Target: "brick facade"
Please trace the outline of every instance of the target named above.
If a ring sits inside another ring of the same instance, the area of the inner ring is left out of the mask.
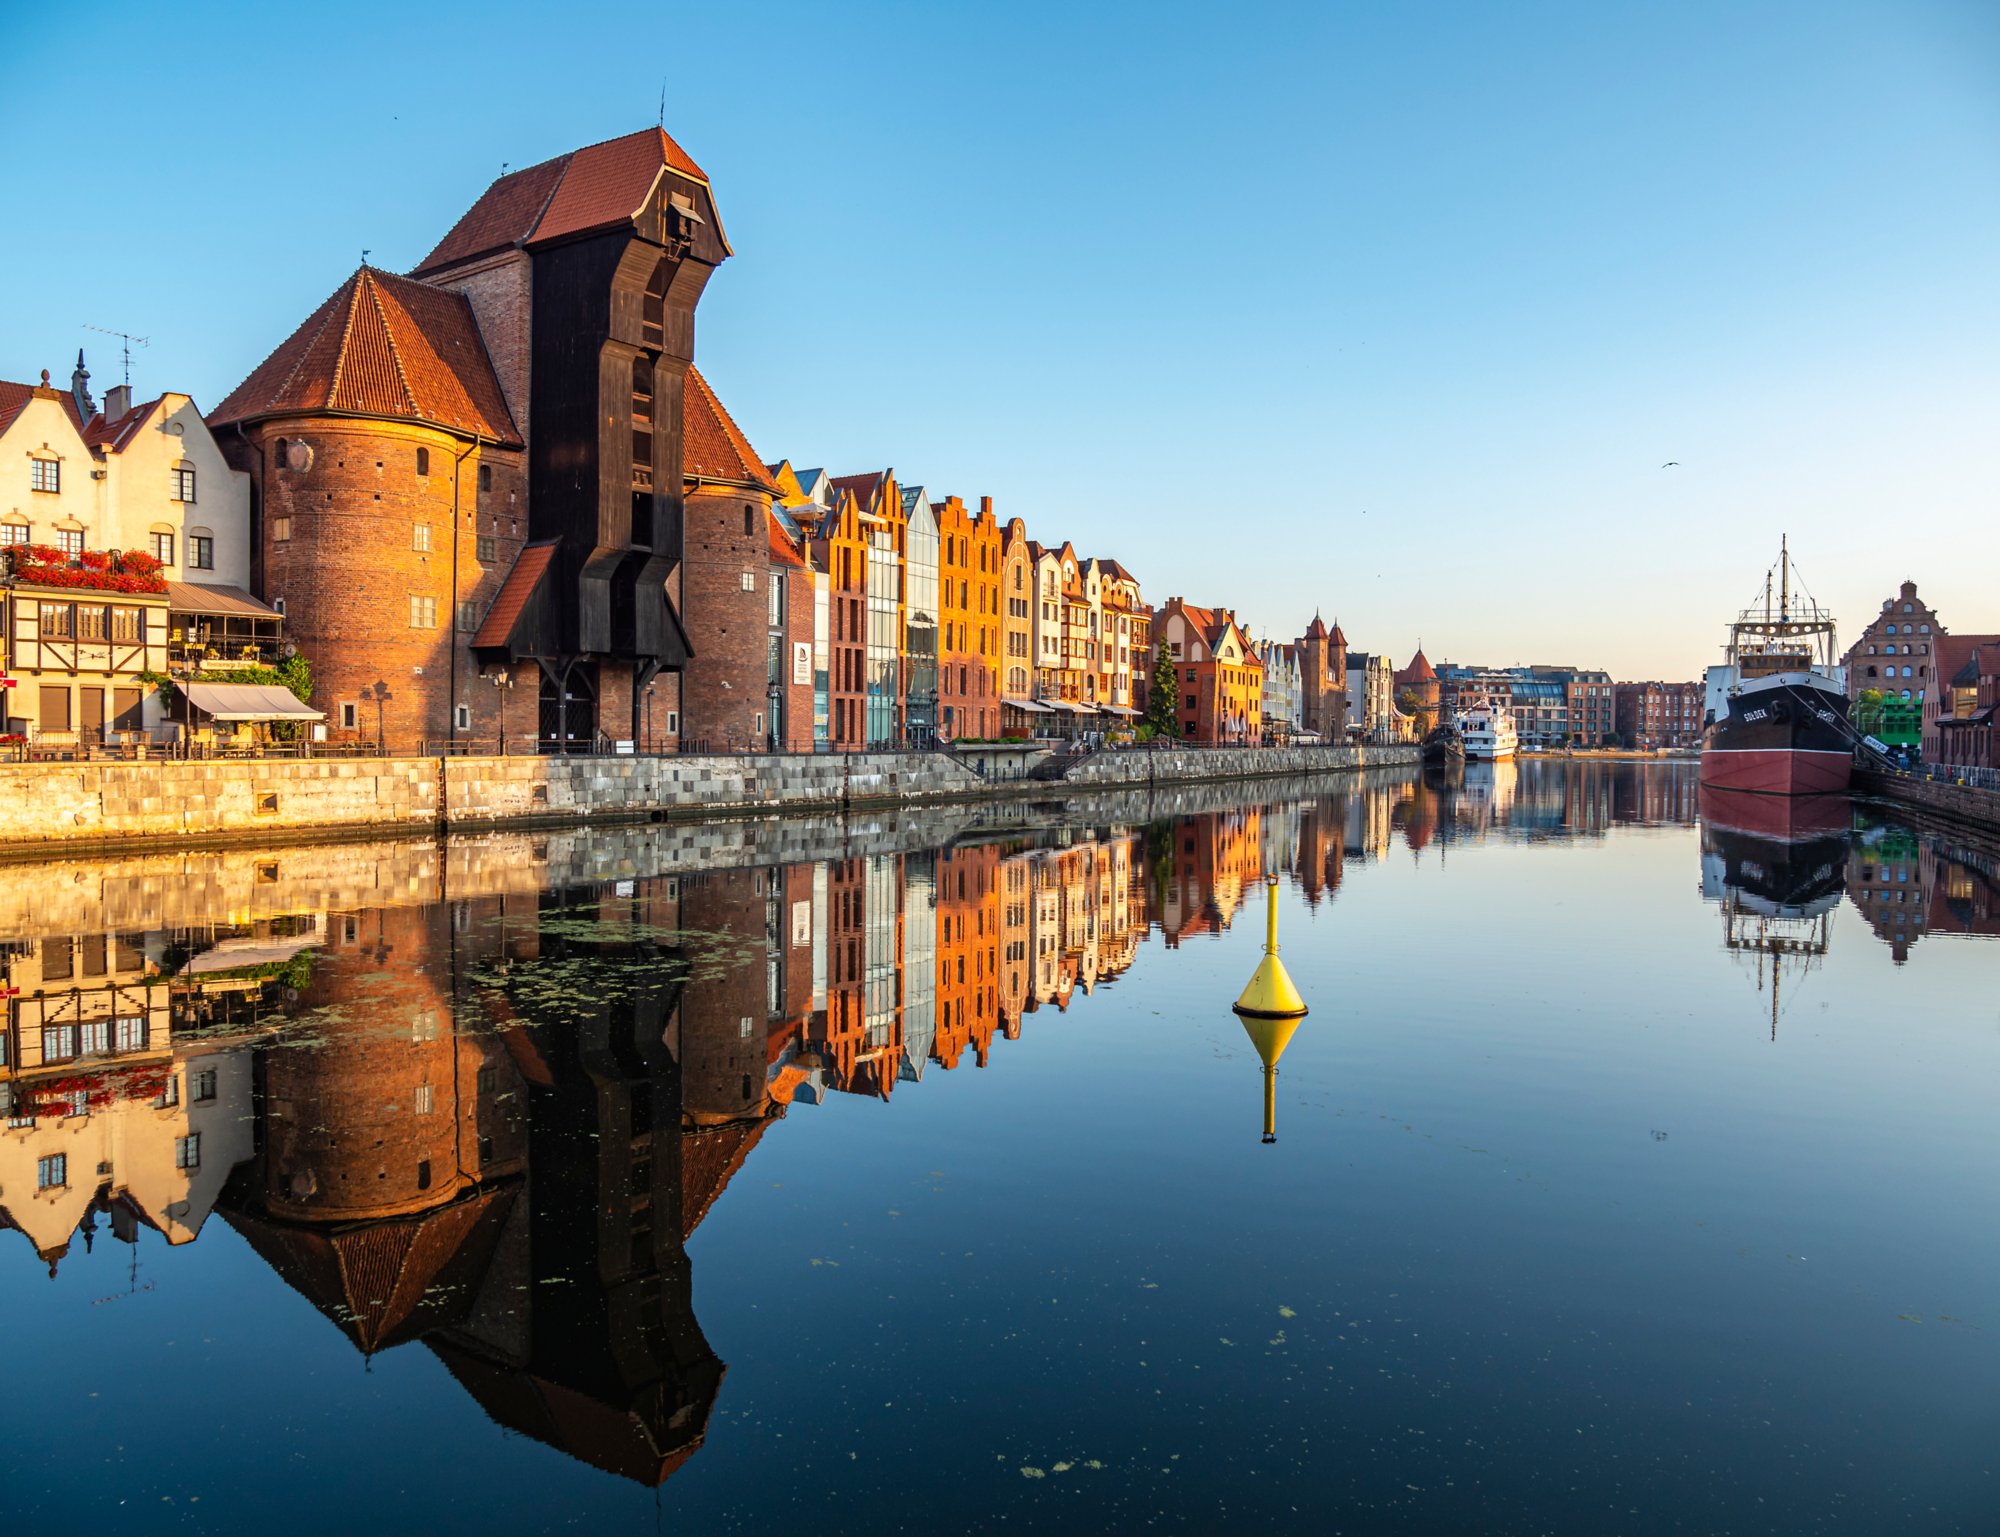
[[[690,491],[686,499],[681,587],[682,613],[694,653],[680,682],[681,739],[706,744],[707,750],[735,752],[761,750],[767,745],[769,704],[766,695],[770,561],[768,528],[770,496],[739,488],[704,486]]]
[[[993,516],[991,498],[983,498],[976,514],[954,495],[936,506],[940,539],[940,735],[945,738],[995,738],[1000,732],[1002,533]]]
[[[451,735],[453,705],[462,709],[460,736],[491,741],[535,730],[532,679],[523,702],[481,677],[455,625],[478,624],[520,552],[526,536],[524,455],[520,450],[477,444],[457,466],[457,522],[453,516],[454,462],[468,446],[449,432],[422,424],[309,415],[266,419],[220,440],[234,465],[251,471],[259,490],[258,534],[266,599],[285,610],[288,637],[313,666],[313,706],[325,711],[330,741],[383,741],[401,751]]]

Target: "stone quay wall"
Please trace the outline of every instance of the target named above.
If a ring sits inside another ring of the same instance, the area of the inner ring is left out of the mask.
[[[1311,775],[1373,767],[1414,765],[1420,762],[1420,750],[1414,745],[1380,746],[1359,745],[1285,748],[1219,748],[1110,751],[1087,757],[1063,774],[1065,784],[1098,786],[1178,782],[1219,781]]]
[[[1990,830],[2000,830],[2000,793],[1969,786],[1930,781],[1909,776],[1857,769],[1852,780],[1852,792],[1893,803],[1916,807],[1952,821]]]
[[[0,848],[19,854],[60,845],[123,844],[129,839],[184,843],[245,839],[276,842],[333,834],[458,831],[591,820],[676,821],[803,814],[841,815],[865,808],[890,808],[1004,797],[1068,798],[1083,791],[1313,775],[1418,761],[1415,748],[1173,750],[1097,753],[1071,766],[1060,782],[985,776],[949,753],[783,754],[573,758],[519,757],[280,759],[0,765]]]

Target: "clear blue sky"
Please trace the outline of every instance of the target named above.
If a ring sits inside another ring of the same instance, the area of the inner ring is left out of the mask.
[[[134,385],[186,389],[211,406],[371,251],[375,264],[407,270],[498,172],[653,122],[664,76],[667,127],[711,174],[736,257],[711,282],[698,317],[698,359],[761,452],[849,472],[886,463],[937,493],[992,494],[1038,536],[1123,559],[1150,595],[1234,604],[1255,629],[1293,636],[1320,607],[1362,648],[1479,661],[1575,660],[1629,676],[1694,676],[1789,529],[1802,569],[1851,635],[1907,575],[1956,630],[1999,629],[2000,9],[1988,0],[1623,5],[753,5],[582,7],[230,7],[40,6],[10,14],[1,59],[0,377],[65,376],[83,342],[99,385],[116,382],[115,344],[86,323],[150,334]]]

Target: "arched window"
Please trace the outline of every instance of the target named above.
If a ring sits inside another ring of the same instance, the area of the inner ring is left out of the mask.
[[[1905,700],[1911,699],[1912,693],[1910,689],[1906,688],[1900,691],[1900,697]]]
[[[288,444],[286,438],[280,437],[273,440],[271,462],[274,467],[282,468],[286,466]]]
[[[1906,614],[1913,612],[1913,605],[1907,602],[1902,605],[1902,612]]]
[[[1878,672],[1876,666],[1870,666],[1867,670],[1867,677],[1874,678],[1878,676]]]
[[[430,457],[428,447],[420,446],[415,451],[415,467],[417,476],[428,476],[430,472]]]
[[[743,508],[743,530],[745,537],[753,536],[753,520],[754,508],[752,504],[745,504]]]
[[[1918,629],[1920,634],[1927,635],[1931,632],[1931,628],[1927,622],[1919,625]]]

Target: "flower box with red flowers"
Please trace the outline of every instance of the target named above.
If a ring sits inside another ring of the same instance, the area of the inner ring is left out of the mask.
[[[50,588],[99,591],[137,595],[164,595],[168,589],[161,562],[146,552],[85,550],[73,556],[58,548],[31,543],[5,546],[5,575],[16,583]]]

